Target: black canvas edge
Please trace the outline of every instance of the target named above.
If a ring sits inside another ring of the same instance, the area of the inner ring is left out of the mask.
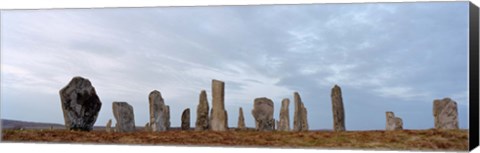
[[[476,148],[479,144],[479,8],[471,2],[469,4],[469,150],[471,151]]]

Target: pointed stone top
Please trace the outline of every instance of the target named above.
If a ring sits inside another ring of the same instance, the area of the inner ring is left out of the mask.
[[[340,88],[336,83],[333,88]]]
[[[206,91],[207,90],[203,89],[202,88],[201,93],[206,93]]]
[[[154,96],[152,95],[159,96],[161,99],[162,97],[161,92],[158,91],[158,90],[154,90],[150,92],[149,96]]]
[[[82,87],[90,87],[92,86],[90,81],[86,78],[80,77],[82,76],[76,76],[74,77],[73,77],[67,86],[71,85],[69,86]]]
[[[71,79],[73,80],[78,80],[80,79],[89,80],[81,76],[76,76]]]
[[[156,93],[160,94],[160,92],[158,90],[154,90],[149,93],[151,94]]]

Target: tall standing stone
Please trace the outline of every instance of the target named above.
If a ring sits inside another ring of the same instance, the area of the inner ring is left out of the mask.
[[[386,111],[386,130],[389,131],[394,130],[396,126],[395,125],[395,117],[393,112],[388,111],[387,113]]]
[[[344,111],[343,100],[342,96],[341,89],[338,85],[336,85],[332,88],[331,93],[332,106],[333,118],[333,127],[334,131],[345,131],[345,118]]]
[[[394,113],[390,111],[387,111],[386,114],[386,131],[401,130],[403,129],[403,122],[401,118],[397,117],[395,117]]]
[[[227,111],[225,110],[224,103],[224,82],[217,80],[212,80],[212,105],[211,114],[210,125],[210,129],[214,131],[227,131],[228,129],[228,122]]]
[[[164,125],[166,128],[166,130],[170,129],[171,124],[170,119],[170,108],[167,104],[165,108],[166,110],[164,115],[166,116],[166,121],[165,119]]]
[[[135,131],[135,127],[134,114],[133,107],[126,102],[113,102],[112,105],[113,113],[116,120],[116,128],[118,132],[131,132]]]
[[[190,109],[188,108],[184,110],[181,117],[181,129],[184,130],[189,130],[190,128]]]
[[[199,96],[199,103],[197,107],[197,117],[195,125],[195,130],[198,131],[208,130],[209,128],[209,107],[206,92],[205,90],[202,90]]]
[[[165,104],[160,92],[156,90],[153,91],[149,93],[149,102],[150,122],[150,126],[152,129],[152,131],[166,131],[167,129],[168,124],[169,120],[168,112],[168,108]]]
[[[435,129],[459,129],[458,120],[458,116],[457,103],[451,99],[449,98],[445,98],[443,99],[435,99],[433,103],[433,112]]]
[[[289,112],[289,104],[290,102],[288,98],[286,98],[282,100],[282,104],[280,112],[279,120],[277,124],[278,130],[279,131],[290,131],[290,127]]]
[[[70,130],[77,130],[88,131],[92,130],[95,123],[102,104],[99,98],[96,93],[95,89],[89,80],[78,76],[73,78],[67,85],[59,91],[64,118],[65,123],[65,127]]]
[[[240,130],[244,130],[246,129],[244,116],[242,107],[240,107],[239,110],[238,125],[238,129]]]
[[[294,92],[294,101],[295,105],[294,118],[294,126],[293,131],[308,131],[308,124],[307,115],[307,111],[302,101],[298,92]]]
[[[111,123],[112,125],[112,121],[110,118],[106,125],[106,132],[110,133],[111,131],[112,133]]]
[[[273,119],[274,105],[272,100],[265,97],[260,97],[262,98],[256,98],[254,101],[254,109],[252,110],[252,114],[255,119],[256,127],[257,131],[273,131],[274,129],[275,124],[275,120]]]

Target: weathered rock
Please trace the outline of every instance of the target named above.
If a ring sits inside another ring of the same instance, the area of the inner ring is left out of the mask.
[[[343,100],[342,96],[341,89],[338,85],[336,85],[332,88],[331,93],[332,106],[333,118],[333,127],[334,131],[345,131],[345,117],[344,113]]]
[[[254,107],[252,111],[252,114],[255,119],[256,129],[256,130],[261,131],[273,131],[274,129],[275,124],[275,120],[273,119],[274,105],[272,100],[265,97],[260,97],[262,98],[256,98],[254,101]]]
[[[166,109],[165,113],[166,119],[164,123],[164,124],[166,128],[166,130],[170,129],[171,124],[170,119],[170,108],[167,104],[165,108]]]
[[[111,127],[112,121],[110,118],[106,125],[106,132],[111,133],[109,132],[113,132]]]
[[[214,131],[227,131],[228,129],[228,118],[227,113],[224,106],[224,86],[225,86],[224,82],[217,80],[212,80],[212,105],[210,123],[210,129]]]
[[[290,131],[289,113],[289,104],[290,102],[288,98],[286,98],[282,100],[282,104],[280,112],[279,120],[277,124],[277,127],[278,131]]]
[[[133,107],[126,102],[113,102],[112,105],[113,113],[116,120],[116,128],[118,132],[131,132],[135,131],[135,127],[134,114]]]
[[[167,107],[165,104],[160,92],[156,90],[153,90],[149,95],[149,102],[150,122],[150,126],[152,129],[152,131],[165,131],[168,129],[167,127],[169,120]]]
[[[394,130],[396,126],[395,125],[395,117],[393,112],[387,111],[386,114],[386,130],[388,131],[390,130]]]
[[[403,130],[403,122],[401,118],[397,117],[395,117],[395,130]]]
[[[64,118],[65,123],[65,127],[70,130],[77,130],[88,131],[92,130],[94,123],[95,123],[102,104],[99,98],[96,93],[95,89],[89,80],[81,77],[76,77],[72,78],[68,85],[63,88],[59,91]]]
[[[293,131],[308,131],[308,124],[307,115],[307,111],[302,101],[301,100],[300,95],[297,93],[299,92],[294,92],[294,101],[295,105],[294,118],[294,126]]]
[[[240,130],[244,130],[246,129],[244,116],[243,114],[243,110],[241,106],[239,109],[238,125],[238,129]]]
[[[397,117],[395,117],[394,113],[390,111],[387,111],[386,114],[386,131],[401,130],[403,129],[403,122],[401,118]]]
[[[433,103],[433,112],[435,129],[459,129],[458,120],[458,116],[457,103],[451,99],[449,98],[445,98],[443,99],[435,99]]]
[[[190,109],[188,108],[184,110],[181,117],[181,129],[184,130],[189,130],[190,128]]]
[[[147,122],[144,127],[144,130],[148,132],[151,132],[152,130],[152,129],[149,122]]]
[[[209,128],[209,107],[206,92],[205,90],[202,90],[199,96],[199,103],[197,107],[197,117],[195,125],[195,130],[198,131],[208,130]]]

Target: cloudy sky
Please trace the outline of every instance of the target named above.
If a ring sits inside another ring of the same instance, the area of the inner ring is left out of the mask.
[[[143,126],[148,120],[148,94],[153,90],[159,90],[171,110],[171,126],[179,126],[181,113],[186,107],[191,109],[192,127],[194,124],[200,90],[206,90],[211,107],[211,79],[225,80],[225,106],[228,112],[229,126],[236,127],[239,107],[243,107],[247,126],[254,127],[252,112],[254,98],[267,97],[274,101],[275,108],[274,117],[278,118],[282,98],[291,98],[290,116],[293,123],[293,92],[298,91],[307,109],[310,129],[331,129],[333,124],[330,92],[335,83],[342,87],[347,130],[385,129],[385,111],[392,111],[403,120],[405,129],[425,129],[434,127],[432,107],[434,99],[450,97],[458,103],[460,128],[468,128],[468,85],[467,78],[468,2],[430,2],[426,3],[392,3],[293,5],[187,7],[127,8],[81,9],[21,10],[1,11],[1,118],[41,122],[64,123],[59,92],[74,76],[83,76],[92,82],[103,104],[95,125],[105,125],[108,119],[113,119],[111,105],[112,101],[126,101],[134,107],[136,125]]]

